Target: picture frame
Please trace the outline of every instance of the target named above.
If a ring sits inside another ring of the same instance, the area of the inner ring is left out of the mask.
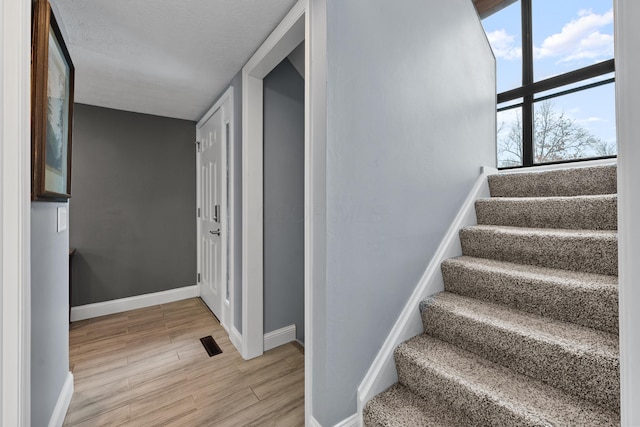
[[[32,136],[32,186],[31,199],[35,201],[67,201],[71,196],[71,168],[74,86],[75,68],[48,0],[35,0],[32,27],[32,56],[31,61],[32,95],[31,116]]]

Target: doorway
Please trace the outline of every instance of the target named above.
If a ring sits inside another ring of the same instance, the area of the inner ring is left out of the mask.
[[[263,138],[264,162],[264,301],[264,351],[294,340],[304,343],[304,124],[304,63],[295,65],[296,58],[304,57],[304,42],[263,78],[264,95],[264,134]]]
[[[246,360],[262,355],[264,348],[264,174],[264,152],[263,148],[264,124],[263,79],[301,43],[305,41],[305,60],[308,65],[308,38],[305,33],[307,28],[306,21],[307,1],[300,0],[292,9],[243,68],[242,73],[243,103],[242,108],[242,125],[243,131],[242,146],[242,231],[242,355]],[[308,114],[308,79],[305,80],[305,162],[308,157],[308,130],[306,126]],[[305,205],[305,248],[309,241],[309,216]],[[309,254],[305,249],[305,277],[307,277],[308,260]],[[305,163],[305,175],[308,167]]]

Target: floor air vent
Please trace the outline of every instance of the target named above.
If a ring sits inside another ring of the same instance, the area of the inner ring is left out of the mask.
[[[210,357],[217,355],[222,353],[222,351],[212,336],[207,336],[199,339]]]

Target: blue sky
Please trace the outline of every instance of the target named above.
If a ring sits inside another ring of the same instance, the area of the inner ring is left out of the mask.
[[[612,0],[533,0],[534,77],[537,81],[609,59],[613,57],[613,19]],[[483,24],[497,60],[497,79],[498,93],[521,85],[521,55],[520,0],[508,7],[484,20]],[[602,140],[615,143],[615,126],[614,85],[610,84],[593,89],[554,99],[555,106]]]

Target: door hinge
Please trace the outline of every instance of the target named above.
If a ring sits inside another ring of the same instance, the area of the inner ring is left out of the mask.
[[[201,275],[199,272],[197,275],[197,280],[199,284],[201,281]]]
[[[198,140],[195,141],[197,152],[200,152],[201,150],[201,142]]]
[[[197,208],[197,217],[199,218],[201,215],[201,208]]]

